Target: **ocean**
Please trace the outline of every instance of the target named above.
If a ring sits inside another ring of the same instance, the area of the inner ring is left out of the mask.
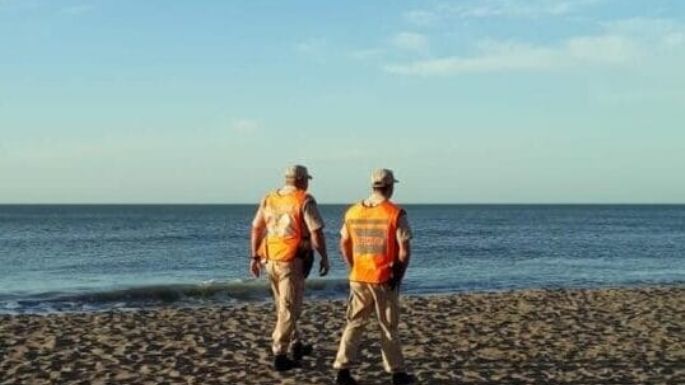
[[[267,300],[271,297],[265,279],[252,279],[248,273],[249,229],[256,205],[0,205],[0,314],[94,311],[169,306],[218,305]],[[411,265],[402,288],[403,293],[419,295],[462,292],[540,289],[623,287],[661,285],[680,285],[685,283],[685,205],[406,205],[408,216],[414,234]],[[345,205],[321,205],[332,268],[330,275],[320,279],[314,270],[307,283],[306,295],[311,298],[345,298],[347,291],[346,270],[338,249],[338,234]]]

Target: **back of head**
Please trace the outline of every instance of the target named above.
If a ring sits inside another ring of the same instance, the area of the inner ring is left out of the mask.
[[[284,172],[285,182],[288,185],[293,185],[297,187],[306,189],[308,182],[313,177],[308,173],[308,169],[302,165],[296,164],[290,166],[286,168]]]
[[[390,198],[394,189],[394,184],[400,182],[396,179],[395,179],[393,171],[388,169],[378,169],[374,170],[371,176],[372,189],[377,192],[388,198]]]

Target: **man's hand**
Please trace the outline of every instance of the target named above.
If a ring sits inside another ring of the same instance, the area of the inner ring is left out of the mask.
[[[410,256],[410,242],[408,238],[399,243],[399,247],[398,260],[393,263],[392,268],[392,277],[390,281],[389,280],[389,285],[392,290],[398,289],[404,276],[404,275],[409,264]]]
[[[257,279],[260,275],[262,267],[260,262],[258,258],[253,258],[251,259],[250,268],[251,274]]]
[[[391,278],[388,283],[391,289],[394,290],[399,287],[404,274],[404,270],[405,268],[401,263],[397,262],[393,264],[392,269],[392,274]]]
[[[319,275],[323,277],[327,275],[330,269],[330,265],[329,261],[327,257],[322,257],[320,263]]]

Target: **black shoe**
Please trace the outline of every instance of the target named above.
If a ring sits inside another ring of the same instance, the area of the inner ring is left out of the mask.
[[[313,349],[312,345],[304,344],[297,342],[292,346],[292,350],[293,360],[298,361],[302,360],[303,356],[311,355],[313,351]]]
[[[414,376],[410,375],[405,372],[397,372],[392,374],[392,381],[393,385],[406,385],[415,383],[416,380]]]
[[[285,354],[275,355],[274,364],[274,369],[279,372],[286,371],[296,368],[300,366],[297,362],[290,359]]]
[[[338,371],[336,378],[336,385],[358,385],[357,381],[351,376],[349,369],[342,369]]]

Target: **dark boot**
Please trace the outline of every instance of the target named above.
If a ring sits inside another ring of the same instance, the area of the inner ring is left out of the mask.
[[[311,355],[313,351],[313,349],[312,345],[304,344],[300,343],[302,342],[298,342],[294,344],[293,343],[292,350],[293,360],[298,361],[303,360],[301,359],[305,356]]]
[[[405,372],[397,372],[392,374],[392,381],[393,385],[406,385],[415,383],[416,379],[415,380],[414,376],[410,375]]]
[[[294,368],[299,367],[299,363],[290,359],[284,354],[280,354],[275,356],[274,363],[274,369],[280,372],[290,370]]]
[[[336,385],[358,385],[357,381],[351,376],[349,369],[342,369],[338,371],[336,378]]]

